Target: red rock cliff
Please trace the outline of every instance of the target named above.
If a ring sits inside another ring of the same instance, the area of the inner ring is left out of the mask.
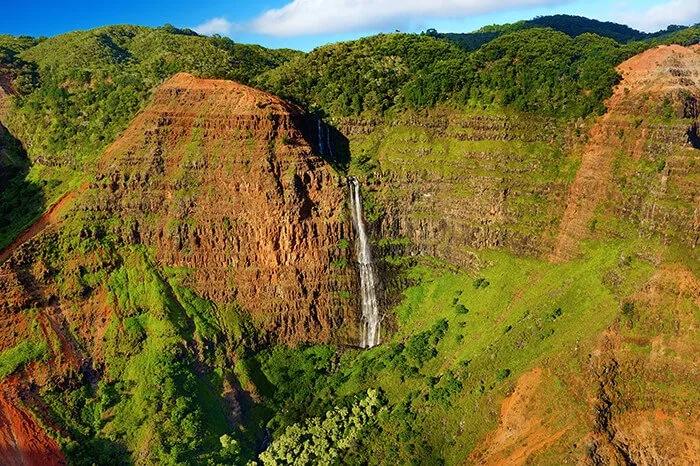
[[[109,220],[125,243],[142,243],[153,247],[157,258],[163,266],[187,268],[190,272],[188,285],[203,296],[220,303],[235,301],[252,315],[257,327],[275,341],[329,341],[334,329],[355,318],[350,301],[340,299],[337,292],[350,286],[353,281],[346,269],[331,268],[331,262],[347,253],[337,247],[341,239],[351,234],[351,227],[344,217],[345,196],[344,185],[312,147],[305,133],[313,128],[313,121],[299,108],[263,92],[229,81],[199,79],[181,72],[160,86],[150,104],[136,119],[122,137],[105,152],[96,182],[84,196],[83,208],[93,213],[98,220]]]

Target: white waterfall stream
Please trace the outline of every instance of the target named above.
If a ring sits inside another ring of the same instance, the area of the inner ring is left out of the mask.
[[[326,152],[326,147],[324,147],[324,143],[326,139],[323,135],[325,129],[322,121],[319,117],[318,120],[318,128],[317,133],[318,131],[319,150],[321,155],[327,155]]]
[[[370,348],[380,343],[380,329],[381,321],[376,294],[376,287],[375,272],[369,243],[362,214],[362,206],[358,180],[354,177],[348,177],[348,182],[350,189],[350,202],[352,213],[353,224],[356,234],[356,254],[360,271],[361,310],[362,314],[360,331],[361,335],[360,345],[364,348]]]
[[[350,189],[350,202],[353,224],[356,235],[355,245],[360,274],[361,309],[362,313],[360,335],[360,346],[364,348],[370,348],[380,344],[380,329],[381,321],[376,293],[376,283],[374,265],[372,261],[371,251],[362,214],[362,205],[358,180],[354,177],[348,177],[348,182]],[[318,132],[319,150],[321,154],[333,157],[333,147],[330,131],[319,117],[318,122]]]

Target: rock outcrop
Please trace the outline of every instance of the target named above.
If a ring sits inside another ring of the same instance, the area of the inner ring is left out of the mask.
[[[376,166],[368,165],[364,178],[374,203],[381,208],[373,230],[376,237],[409,239],[413,245],[413,252],[429,254],[465,266],[473,265],[473,249],[505,247],[521,255],[543,255],[551,248],[557,223],[561,217],[571,174],[575,165],[576,127],[564,125],[558,120],[542,117],[522,118],[518,115],[458,114],[445,110],[381,124],[346,122],[340,128],[349,134],[354,157],[369,157]]]
[[[33,416],[24,409],[17,405],[17,400],[12,398],[13,389],[4,385],[0,385],[0,462],[7,466],[56,466],[65,465],[66,461],[56,441],[48,436],[44,432]]]
[[[125,244],[144,244],[153,248],[161,266],[185,268],[191,272],[186,284],[202,296],[219,303],[235,302],[251,315],[257,327],[271,341],[330,341],[335,330],[354,319],[354,303],[339,298],[338,292],[350,288],[354,282],[350,269],[331,268],[331,262],[345,257],[346,252],[337,246],[353,232],[344,215],[346,197],[344,185],[311,145],[313,121],[299,108],[273,96],[230,81],[199,79],[187,74],[178,74],[159,87],[152,101],[120,139],[106,151],[94,183],[83,198],[82,207],[99,223],[114,222],[116,233]]]
[[[685,47],[674,45],[655,48],[629,59],[617,68],[623,78],[606,105],[608,112],[591,127],[579,170],[570,188],[553,255],[553,260],[565,260],[576,256],[580,242],[594,232],[597,226],[595,211],[599,207],[618,217],[634,220],[642,234],[660,235],[667,240],[676,240],[693,249],[697,244],[700,227],[700,187],[692,178],[698,174],[697,163],[698,100],[700,96],[700,47]]]

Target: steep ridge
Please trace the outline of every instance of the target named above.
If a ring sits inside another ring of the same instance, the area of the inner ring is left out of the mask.
[[[580,167],[570,188],[565,211],[561,222],[553,256],[557,260],[571,259],[577,251],[579,242],[586,236],[595,208],[606,198],[607,190],[611,181],[611,173],[613,154],[618,148],[610,145],[616,126],[611,120],[609,112],[590,130],[590,139],[584,151]],[[615,110],[609,107],[608,112]]]
[[[106,150],[98,168],[96,178],[75,202],[64,227],[49,226],[43,236],[49,241],[84,242],[109,237],[119,247],[142,244],[151,247],[160,265],[184,270],[184,284],[202,296],[219,303],[234,303],[251,315],[263,341],[356,341],[358,322],[354,303],[349,297],[355,286],[354,272],[344,265],[352,252],[344,244],[353,234],[349,219],[344,213],[346,198],[344,182],[318,154],[306,134],[314,135],[315,121],[307,117],[301,109],[270,95],[233,82],[201,79],[181,72],[158,89],[150,105],[140,114],[122,137]],[[47,308],[61,307],[69,302],[95,311],[83,312],[83,317],[103,315],[106,294],[95,291],[90,299],[65,291],[66,276],[55,282],[56,270],[46,265],[54,260],[41,237],[11,250],[15,254],[0,267],[0,309],[12,315],[26,307]],[[108,265],[100,257],[72,257],[70,266],[57,264],[63,273]],[[43,229],[52,217],[53,210],[34,227]],[[17,340],[11,337],[0,349],[13,346]]]
[[[541,397],[536,394],[543,377],[543,372],[541,368],[536,368],[524,374],[519,378],[512,394],[507,397],[501,405],[499,426],[487,439],[482,448],[473,452],[469,459],[473,464],[492,465],[506,464],[513,465],[520,465],[527,464],[530,457],[538,451],[544,450],[559,439],[564,434],[565,430],[553,431],[547,424],[542,413],[545,409]]]
[[[46,435],[32,416],[16,405],[16,400],[10,400],[8,393],[14,391],[3,385],[0,389],[0,456],[3,465],[12,466],[56,466],[65,464],[65,460],[56,441]]]
[[[70,191],[60,198],[52,207],[24,232],[20,236],[16,238],[14,242],[0,251],[0,264],[6,260],[23,244],[42,232],[46,228],[50,225],[59,221],[59,217],[70,203],[74,200],[74,198],[88,186],[84,184],[81,188],[75,191]]]
[[[674,45],[655,48],[634,57],[619,65],[618,70],[624,77],[606,104],[607,112],[591,129],[580,167],[570,189],[565,211],[560,226],[553,255],[553,260],[566,260],[576,255],[580,241],[587,237],[595,228],[593,222],[595,208],[605,203],[611,193],[613,177],[613,164],[617,158],[631,157],[638,161],[644,159],[660,163],[660,177],[642,202],[642,228],[646,230],[662,230],[671,215],[683,225],[676,233],[691,247],[696,246],[699,219],[697,209],[690,215],[672,211],[657,202],[667,196],[669,180],[688,173],[695,155],[675,154],[674,147],[692,146],[697,131],[698,103],[700,96],[700,81],[698,77],[700,68],[700,47],[685,47]],[[697,205],[698,187],[694,182],[672,200]],[[676,117],[682,121],[673,122],[653,121],[654,117]],[[636,211],[635,207],[625,202],[618,211]],[[652,119],[648,123],[638,118]],[[663,155],[671,155],[665,161]]]
[[[127,365],[146,357],[151,346],[157,346],[157,354],[180,354],[177,363],[203,377],[215,365],[232,368],[242,356],[239,346],[246,331],[249,343],[335,342],[356,345],[359,337],[359,317],[353,297],[356,285],[355,271],[349,266],[353,231],[346,209],[347,185],[318,154],[318,141],[314,140],[316,122],[299,108],[270,95],[234,82],[201,79],[179,73],[157,89],[151,103],[101,158],[94,181],[79,190],[72,206],[57,223],[50,212],[0,266],[0,369],[16,378],[17,385],[1,387],[0,397],[13,407],[7,414],[27,420],[19,423],[12,419],[0,424],[0,438],[34,448],[36,438],[45,438],[42,426],[56,419],[56,408],[42,409],[44,392],[70,394],[84,383],[114,383]],[[201,382],[225,411],[225,427],[232,430],[239,421],[247,395],[229,368],[228,373],[213,389]],[[129,327],[137,319],[153,323],[135,338]],[[59,437],[63,449],[80,434],[48,432]],[[130,448],[156,455],[147,443]],[[129,423],[123,435],[128,436],[142,425]],[[132,392],[124,390],[121,400],[129,407]],[[155,429],[145,424],[145,433]]]
[[[333,292],[349,285],[349,274],[331,270],[330,263],[344,256],[337,246],[342,238],[351,236],[349,222],[344,221],[344,187],[310,145],[305,133],[310,122],[299,108],[270,95],[230,81],[205,80],[179,73],[159,88],[147,109],[136,119],[124,135],[106,151],[98,176],[81,207],[100,221],[120,220],[114,230],[124,243],[153,245],[158,261],[165,266],[186,268],[193,271],[186,284],[203,296],[218,302],[236,302],[252,315],[257,327],[276,341],[312,340],[330,341],[332,329],[353,318],[350,303],[334,299]]]

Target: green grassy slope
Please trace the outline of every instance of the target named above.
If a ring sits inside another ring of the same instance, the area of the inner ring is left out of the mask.
[[[386,399],[386,410],[372,423],[354,447],[344,450],[346,464],[436,462],[460,465],[487,434],[498,425],[500,401],[511,392],[518,377],[535,368],[543,368],[548,375],[539,389],[541,402],[546,408],[548,430],[565,432],[559,443],[536,452],[539,464],[560,464],[565,458],[576,459],[586,454],[580,441],[586,434],[592,409],[587,398],[596,390],[595,380],[589,380],[587,355],[597,347],[601,332],[610,328],[643,341],[664,331],[648,326],[655,317],[654,312],[624,305],[654,276],[656,266],[636,253],[653,245],[646,243],[607,242],[590,245],[584,258],[556,266],[543,261],[523,259],[498,251],[478,253],[489,266],[471,275],[423,257],[411,272],[417,284],[406,290],[404,302],[395,309],[400,329],[379,348],[361,352],[325,353],[319,361],[317,349],[296,350],[274,349],[255,356],[260,362],[262,383],[272,385],[264,395],[276,413],[270,424],[283,433],[283,427],[307,415],[318,416],[333,405],[349,405],[369,388],[380,388]],[[664,386],[655,385],[659,399],[673,399],[676,407],[694,404],[693,381],[669,372]],[[622,374],[616,381],[619,389],[643,390],[652,383],[633,372]],[[292,371],[285,366],[285,361],[316,360],[314,369]],[[679,307],[697,315],[698,308],[687,295]],[[579,443],[573,450],[558,450],[566,442]],[[666,324],[674,318],[672,311],[660,318]],[[609,277],[618,277],[613,285]]]

